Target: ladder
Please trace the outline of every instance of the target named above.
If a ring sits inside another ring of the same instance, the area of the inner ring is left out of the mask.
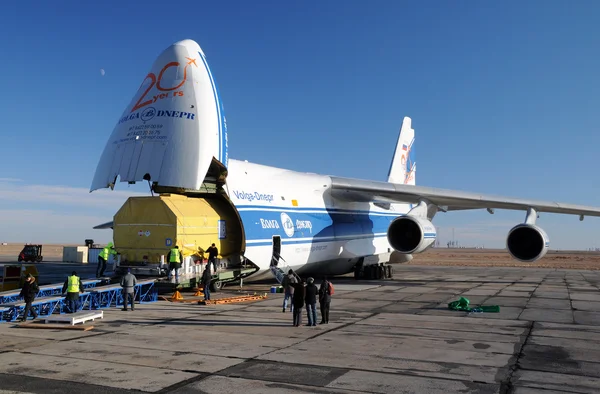
[[[288,271],[291,269],[288,265],[286,261],[278,254],[274,252],[271,260],[270,269],[271,272],[279,284],[281,284]],[[298,280],[301,278],[296,274],[294,270],[292,270],[293,274],[295,275]],[[283,265],[281,265],[281,261],[283,261]]]

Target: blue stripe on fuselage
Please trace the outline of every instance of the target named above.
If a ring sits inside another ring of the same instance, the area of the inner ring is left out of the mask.
[[[283,243],[309,243],[379,237],[385,236],[390,223],[395,218],[402,215],[382,212],[359,211],[334,209],[313,208],[271,207],[265,206],[248,205],[237,207],[242,220],[249,247],[250,246],[271,244],[272,236],[280,235]],[[428,239],[431,234],[425,234]],[[291,226],[287,219],[291,220]]]

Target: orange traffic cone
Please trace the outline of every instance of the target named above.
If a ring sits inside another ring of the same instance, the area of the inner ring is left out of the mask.
[[[183,300],[183,297],[179,291],[174,291],[176,292],[172,295],[171,299],[176,300]]]
[[[201,296],[204,296],[204,293],[199,289],[197,289],[195,293],[192,295],[197,297]]]

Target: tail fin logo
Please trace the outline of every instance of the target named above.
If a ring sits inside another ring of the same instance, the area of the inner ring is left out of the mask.
[[[405,151],[407,151],[406,155],[408,156],[408,161],[403,154],[401,163],[405,168],[405,174],[404,184],[408,184],[410,182],[414,179],[414,175],[416,164],[414,160],[414,154],[412,149],[414,142],[414,137]],[[406,145],[403,144],[403,150]]]
[[[144,122],[151,120],[156,114],[156,109],[153,107],[147,107],[141,114],[141,120]]]
[[[150,79],[150,84],[146,89],[133,107],[130,112],[132,113],[143,107],[160,100],[170,97],[174,98],[176,97],[183,96],[183,90],[179,91],[175,91],[183,86],[187,79],[187,70],[189,66],[193,64],[197,68],[196,59],[192,59],[188,57],[188,62],[185,66],[183,72],[183,78],[178,85],[171,87],[163,87],[161,85],[165,71],[171,67],[179,67],[181,63],[173,61],[165,65],[161,70],[157,78],[155,74],[151,72],[146,76],[139,89],[143,87],[147,80]],[[153,96],[146,101],[142,102],[147,95],[156,85],[157,90],[164,93],[160,93]],[[170,91],[174,91],[171,95],[170,96]]]

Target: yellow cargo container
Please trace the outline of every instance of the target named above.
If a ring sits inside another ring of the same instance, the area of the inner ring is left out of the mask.
[[[159,263],[162,256],[166,256],[171,248],[177,245],[184,256],[202,256],[204,251],[213,243],[218,247],[220,258],[226,258],[233,255],[240,255],[244,248],[245,241],[241,222],[237,212],[229,200],[224,196],[215,194],[207,198],[174,194],[163,194],[159,196],[137,197],[130,197],[114,216],[113,236],[115,248],[121,255],[121,262],[141,262],[146,255],[149,263]]]
[[[31,264],[2,264],[0,267],[0,291],[8,291],[22,288],[25,276],[32,273],[36,280],[39,280],[39,276],[36,265]]]

